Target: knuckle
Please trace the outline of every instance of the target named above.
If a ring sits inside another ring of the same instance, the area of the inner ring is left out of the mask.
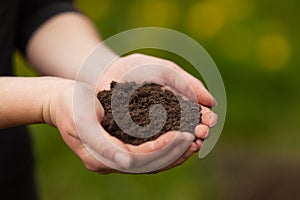
[[[140,53],[133,53],[135,54],[131,54],[126,57],[131,58],[140,58],[145,57],[147,56]]]
[[[171,67],[175,69],[178,69],[179,67],[175,62],[168,60],[164,60],[164,62],[166,65]]]
[[[107,167],[100,164],[94,165],[96,164],[92,164],[89,163],[85,164],[85,166],[89,171],[94,172],[99,174],[104,175],[111,173],[111,169]]]

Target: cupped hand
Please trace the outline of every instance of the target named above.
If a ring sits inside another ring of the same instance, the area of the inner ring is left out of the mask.
[[[190,98],[196,98],[199,104],[204,105],[201,110],[202,114],[202,123],[197,126],[194,135],[177,131],[171,131],[159,137],[158,139],[136,146],[125,144],[116,138],[111,136],[105,131],[101,125],[101,120],[104,114],[103,109],[96,97],[94,88],[86,84],[78,82],[62,80],[55,82],[56,87],[44,109],[46,122],[58,128],[64,140],[67,144],[80,158],[84,164],[89,170],[104,174],[117,172],[122,173],[155,173],[172,168],[181,164],[194,153],[200,149],[203,141],[207,136],[209,132],[209,127],[213,126],[217,120],[217,116],[208,108],[215,104],[214,99],[199,80],[190,75],[175,64],[169,61],[138,54],[117,59],[105,72],[98,83],[97,91],[109,88],[110,82],[115,81],[133,80],[137,82],[152,81],[166,86],[170,88],[174,91],[182,94]],[[196,135],[197,140],[193,140]]]
[[[202,107],[201,111],[202,115],[202,124],[199,124],[195,129],[195,136],[189,133],[182,133],[178,131],[172,131],[165,134],[154,141],[150,141],[137,146],[126,144],[126,146],[133,160],[130,172],[143,173],[154,173],[166,170],[181,164],[193,154],[198,151],[201,147],[204,139],[208,136],[209,128],[215,125],[217,121],[217,115],[210,110],[209,108],[214,106],[216,103],[213,97],[199,80],[186,72],[176,64],[170,61],[154,57],[141,54],[133,54],[128,56],[119,58],[108,67],[106,69],[99,81],[97,85],[97,91],[105,89],[109,89],[111,81],[123,82],[124,81],[134,81],[138,83],[149,82],[154,82],[165,86],[176,93],[179,93],[198,102]]]
[[[56,78],[49,88],[52,88],[49,92],[50,96],[48,101],[43,105],[43,119],[48,124],[57,127],[64,141],[80,158],[87,169],[103,174],[115,172],[117,171],[98,159],[96,159],[92,151],[99,152],[99,154],[106,163],[111,164],[115,169],[128,168],[131,161],[123,152],[128,150],[124,143],[106,133],[100,125],[99,120],[103,114],[103,109],[95,96],[94,89],[87,84],[64,79]],[[90,147],[86,147],[88,143]]]
[[[169,167],[177,165],[179,161],[174,160],[185,151],[194,139],[190,133],[170,132],[162,136],[157,140],[145,143],[139,146],[126,145],[116,138],[109,135],[102,127],[100,123],[104,113],[102,108],[95,96],[94,91],[89,85],[83,83],[61,79],[56,79],[51,86],[49,101],[45,103],[43,110],[43,114],[45,122],[58,128],[62,137],[68,146],[77,154],[84,164],[89,170],[104,174],[116,172],[123,173],[147,173],[157,171],[164,167],[169,166]]]

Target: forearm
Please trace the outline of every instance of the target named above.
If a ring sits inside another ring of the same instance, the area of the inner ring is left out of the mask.
[[[44,123],[47,113],[45,110],[50,100],[51,92],[55,90],[58,84],[56,78],[47,77],[33,78],[9,77],[1,77],[0,80],[1,103],[0,104],[0,128],[5,128],[20,125],[30,124],[37,123]]]
[[[44,75],[56,76],[71,79],[75,79],[77,71],[84,60],[89,54],[101,41],[100,37],[96,29],[90,20],[80,13],[73,13],[63,13],[56,16],[49,20],[44,24],[34,33],[29,42],[27,48],[27,57],[31,65],[40,73]]]

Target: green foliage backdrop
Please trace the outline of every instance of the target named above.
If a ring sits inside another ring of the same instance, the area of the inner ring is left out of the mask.
[[[185,0],[130,0],[126,1],[110,0],[79,0],[75,2],[95,23],[104,39],[112,35],[131,28],[146,26],[157,26],[175,29],[192,37],[201,43],[213,57],[223,77],[228,97],[228,110],[226,122],[222,135],[214,150],[207,158],[200,160],[196,155],[182,166],[167,172],[155,175],[98,175],[87,171],[76,156],[66,147],[56,129],[43,125],[31,126],[37,161],[37,176],[41,197],[46,200],[61,199],[79,200],[84,199],[94,200],[101,199],[109,200],[118,199],[127,200],[137,199],[188,200],[211,199],[279,199],[281,194],[294,195],[296,191],[295,185],[299,184],[299,159],[300,101],[299,86],[300,60],[298,54],[300,49],[299,38],[300,2],[295,0],[280,1],[276,0],[207,0],[203,1]],[[21,75],[33,75],[18,55],[16,72]],[[183,67],[192,72],[188,65]],[[162,54],[157,56],[172,58]]]

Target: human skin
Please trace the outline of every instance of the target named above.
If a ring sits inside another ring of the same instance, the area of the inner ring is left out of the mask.
[[[202,124],[196,127],[197,142],[193,142],[193,137],[190,133],[169,132],[155,140],[138,146],[128,145],[111,136],[103,130],[96,134],[106,136],[98,139],[96,145],[91,145],[96,152],[115,165],[114,169],[95,158],[85,147],[78,133],[78,128],[74,119],[74,111],[72,105],[72,101],[75,86],[80,88],[81,97],[83,101],[91,102],[96,105],[93,112],[83,112],[79,126],[88,132],[93,131],[89,127],[99,127],[103,110],[95,95],[96,91],[108,84],[113,80],[117,80],[133,66],[151,63],[155,63],[167,65],[183,76],[196,93],[198,103],[211,108],[216,102],[200,81],[188,74],[172,62],[144,55],[133,55],[118,59],[106,73],[98,85],[90,85],[86,83],[74,81],[80,65],[89,54],[101,41],[99,34],[88,18],[78,13],[63,13],[52,18],[42,25],[32,36],[27,47],[26,56],[33,68],[43,75],[52,76],[48,77],[25,78],[17,77],[0,77],[0,89],[3,95],[0,107],[0,128],[25,124],[44,123],[57,127],[66,143],[79,157],[88,169],[103,174],[118,172],[128,173],[130,167],[137,165],[142,168],[155,161],[159,164],[150,171],[145,173],[154,173],[166,170],[179,165],[201,148],[202,141],[207,135],[210,127],[216,123],[218,117],[204,106]],[[165,84],[178,91],[183,93],[186,86],[178,84],[174,79],[167,79],[168,75],[162,69],[155,72]],[[158,159],[163,156],[164,160],[172,161],[165,166],[163,160],[160,168]],[[142,154],[151,154],[151,152],[159,152],[148,157],[138,155]],[[174,145],[169,145],[171,140]],[[161,151],[167,147],[167,151]],[[183,144],[188,145],[186,149]]]

